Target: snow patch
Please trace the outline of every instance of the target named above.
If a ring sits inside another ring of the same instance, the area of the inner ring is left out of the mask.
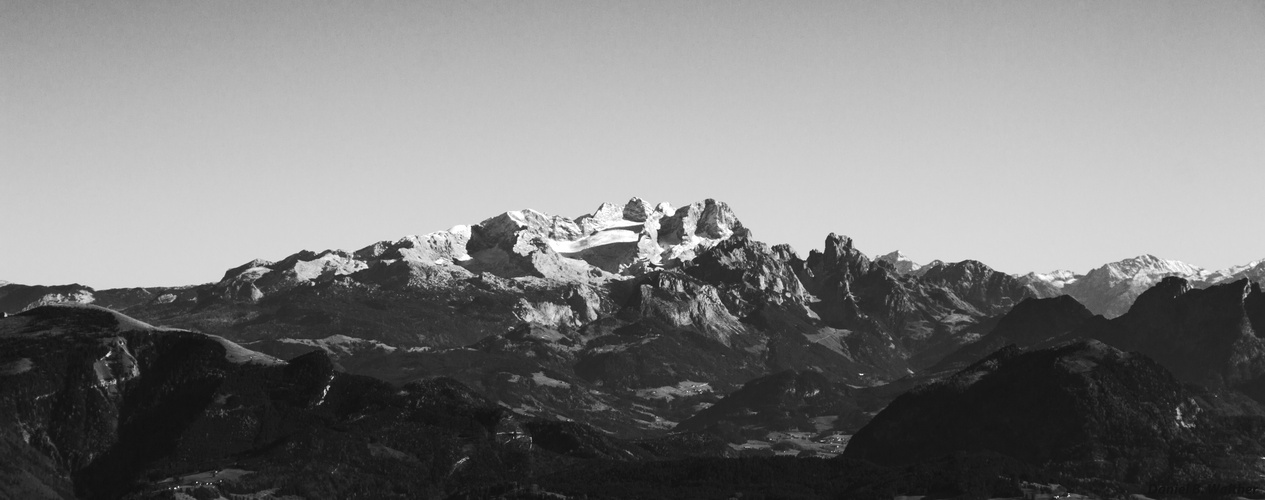
[[[552,387],[566,389],[568,389],[572,386],[569,383],[551,378],[546,375],[542,372],[536,372],[532,374],[533,380],[534,383],[539,386]]]
[[[336,375],[335,373],[331,373],[322,390],[321,396],[315,404],[315,406],[319,406],[324,403],[326,398],[332,387],[332,384],[334,380]]]
[[[375,340],[361,339],[340,334],[336,334],[322,339],[297,339],[289,338],[279,339],[279,342],[291,344],[295,344],[318,348],[333,354],[349,354],[359,346],[364,346],[369,349],[375,349],[393,353],[398,348]]]
[[[974,318],[965,314],[955,313],[951,313],[945,315],[940,319],[942,323],[947,324],[970,323],[974,323]]]
[[[639,239],[639,234],[633,231],[625,229],[606,229],[574,241],[565,241],[550,239],[545,241],[552,250],[560,254],[574,254],[592,248],[617,243],[636,243]]]

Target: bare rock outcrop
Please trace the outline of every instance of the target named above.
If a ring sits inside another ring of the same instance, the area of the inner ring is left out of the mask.
[[[715,288],[678,270],[656,272],[645,276],[638,283],[634,297],[624,311],[633,313],[634,317],[658,320],[675,327],[690,329],[704,336],[727,346],[732,345],[733,337],[745,334],[749,330],[727,308]]]

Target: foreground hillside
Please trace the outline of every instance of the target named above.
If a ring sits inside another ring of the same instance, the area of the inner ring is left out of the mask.
[[[889,498],[906,493],[977,497],[1016,496],[1058,483],[1064,489],[1107,496],[1195,484],[1226,484],[1244,492],[1265,494],[1260,435],[1265,429],[1265,408],[1242,395],[1186,388],[1155,362],[1090,341],[1022,353],[1010,347],[950,377],[903,395],[855,435],[844,456],[832,459],[761,456],[734,458],[736,451],[708,433],[680,432],[653,439],[623,440],[583,423],[522,417],[449,378],[398,385],[340,372],[326,353],[317,352],[282,361],[199,332],[157,328],[108,310],[89,306],[46,306],[0,320],[0,402],[7,462],[1,470],[0,498],[173,498],[248,495],[252,498],[406,498],[487,497],[535,498],[542,494],[639,499],[651,493],[672,498],[723,498],[738,492],[750,498]],[[815,375],[777,376],[737,391],[758,402],[789,389],[810,404],[830,387]]]

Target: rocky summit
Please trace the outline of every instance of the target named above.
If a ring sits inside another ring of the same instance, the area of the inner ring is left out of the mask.
[[[84,285],[0,285],[0,444],[11,459],[0,467],[0,498],[467,498],[698,497],[893,498],[901,495],[1009,499],[1059,490],[1111,498],[1165,488],[1226,485],[1248,493],[1265,482],[1261,436],[1265,428],[1265,303],[1260,262],[1213,272],[1150,255],[1109,264],[1082,275],[1067,271],[1010,275],[977,261],[915,263],[898,251],[871,259],[851,238],[833,232],[804,256],[788,246],[762,242],[728,204],[710,199],[676,207],[634,198],[572,219],[523,208],[445,230],[344,250],[300,251],[276,260],[253,259],[195,286],[95,290]]]

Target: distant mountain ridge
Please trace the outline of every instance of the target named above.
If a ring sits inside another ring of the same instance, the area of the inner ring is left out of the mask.
[[[277,261],[255,260],[228,270],[218,282],[182,288],[102,290],[83,287],[29,289],[0,304],[15,312],[42,303],[76,300],[118,309],[155,324],[166,324],[223,336],[252,349],[283,358],[322,350],[350,372],[400,382],[450,375],[523,414],[583,420],[620,435],[637,436],[669,428],[718,397],[707,391],[675,397],[670,405],[645,413],[653,395],[702,384],[722,394],[755,378],[791,369],[817,371],[833,384],[869,386],[908,376],[978,337],[992,319],[1038,291],[975,261],[924,266],[921,276],[899,274],[889,263],[868,259],[846,236],[828,235],[823,248],[802,257],[783,244],[772,246],[756,241],[727,204],[710,199],[677,208],[633,199],[623,205],[604,203],[593,212],[573,219],[527,210],[509,211],[470,225],[368,245],[358,250],[300,251]]]
[[[677,208],[666,202],[654,205],[635,197],[622,204],[602,203],[593,213],[570,219],[527,209],[506,212],[473,225],[457,225],[450,229],[379,242],[352,252],[342,250],[302,251],[276,261],[257,259],[226,271],[215,291],[230,300],[256,301],[271,293],[357,274],[357,282],[401,281],[413,285],[441,285],[487,272],[506,278],[527,277],[592,284],[642,274],[656,268],[673,267],[692,260],[698,252],[746,230],[727,204],[710,199]],[[1082,274],[1067,270],[1011,275],[1040,298],[1069,294],[1095,313],[1111,318],[1123,315],[1141,292],[1168,276],[1179,276],[1199,288],[1246,279],[1258,282],[1265,280],[1265,258],[1215,271],[1147,254],[1108,263]],[[0,280],[0,310],[13,313],[41,305],[61,303],[95,303],[119,309],[152,302],[192,301],[191,286],[96,290],[79,284],[51,286],[17,284]],[[898,250],[866,260],[887,264],[896,275],[920,277],[949,265],[939,259],[920,265]]]
[[[1247,279],[1258,283],[1265,278],[1265,261],[1258,260],[1247,264],[1216,271],[1211,271],[1179,261],[1163,259],[1149,254],[1105,264],[1082,275],[1078,275],[1065,270],[1044,274],[1031,273],[1020,278],[1031,283],[1045,283],[1081,301],[1090,311],[1111,318],[1120,316],[1126,313],[1141,293],[1168,277],[1178,277],[1188,280],[1193,286],[1200,288]]]
[[[1166,277],[1174,276],[1184,278],[1198,288],[1248,279],[1254,282],[1265,280],[1265,259],[1214,271],[1175,260],[1164,259],[1148,254],[1108,263],[1082,274],[1066,270],[1058,270],[1045,273],[1032,272],[1015,277],[1038,292],[1038,296],[1049,297],[1064,294],[1071,295],[1086,306],[1091,312],[1113,318],[1125,313],[1141,293]],[[898,251],[880,256],[877,260],[889,263],[900,274],[922,276],[943,262],[936,260],[924,265],[914,262]]]
[[[1147,255],[1106,264],[1083,275],[1065,271],[1017,276],[999,272],[978,261],[916,263],[897,250],[870,260],[846,236],[829,235],[823,251],[813,250],[803,259],[785,245],[770,246],[755,241],[727,204],[710,199],[676,208],[667,203],[653,205],[635,197],[622,204],[603,203],[592,213],[571,219],[527,209],[505,212],[476,224],[371,244],[358,250],[301,251],[277,261],[255,260],[226,271],[218,282],[198,286],[97,290],[84,286],[0,285],[0,310],[13,313],[50,303],[90,303],[121,310],[140,307],[191,328],[216,330],[225,326],[222,320],[200,319],[211,303],[250,305],[293,302],[278,295],[305,296],[324,286],[373,294],[392,289],[426,293],[457,290],[508,295],[486,322],[455,317],[436,309],[444,331],[405,333],[406,322],[393,321],[365,330],[383,310],[363,309],[364,320],[353,326],[323,320],[327,311],[294,304],[235,326],[243,342],[290,338],[311,341],[336,336],[394,347],[454,346],[476,341],[521,321],[552,327],[579,328],[620,307],[611,292],[619,283],[664,270],[678,269],[715,287],[717,304],[739,319],[771,305],[800,309],[842,334],[870,332],[874,346],[889,345],[890,352],[862,348],[884,378],[924,368],[988,331],[982,326],[1025,299],[1071,295],[1092,312],[1112,318],[1124,314],[1141,293],[1167,276],[1181,276],[1196,288],[1243,279],[1265,279],[1265,260],[1215,271]],[[853,350],[835,349],[854,357],[863,342],[853,338]]]

